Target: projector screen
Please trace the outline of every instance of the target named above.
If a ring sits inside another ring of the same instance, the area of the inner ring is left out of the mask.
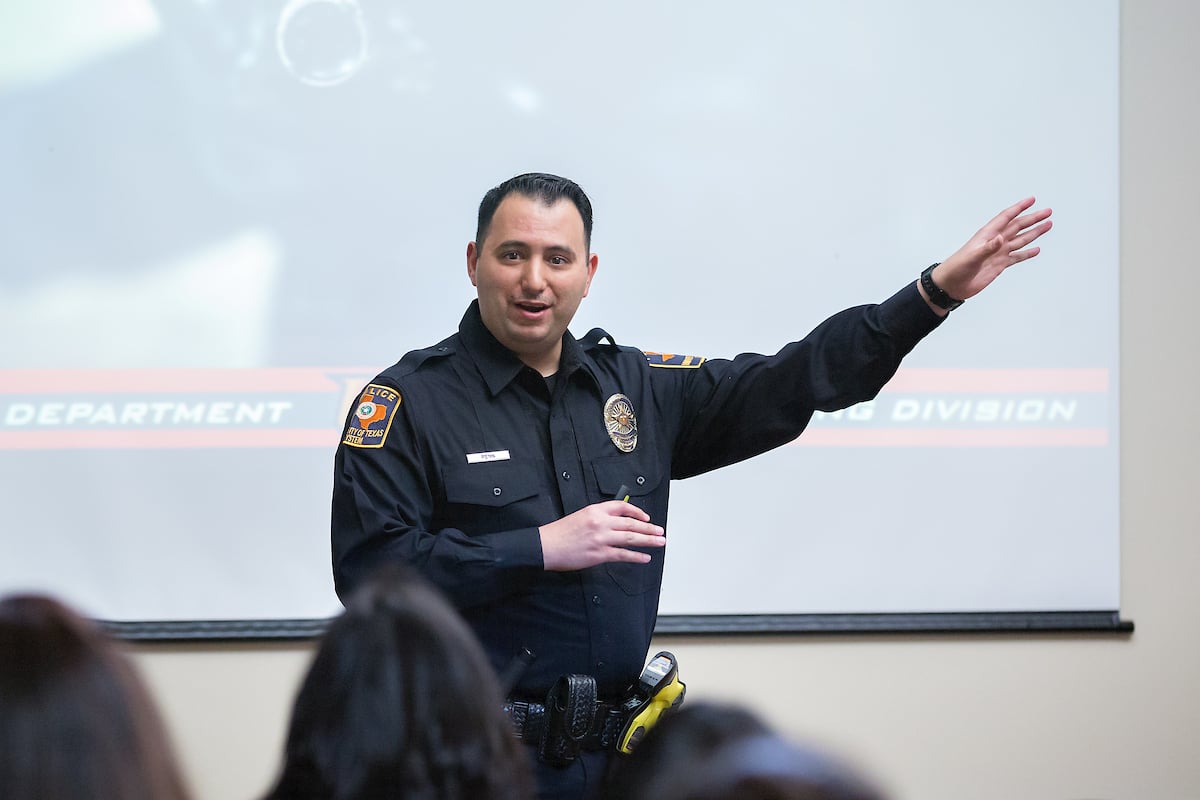
[[[349,403],[381,368],[450,334],[473,295],[464,262],[481,194],[520,171],[550,171],[577,179],[593,198],[599,272],[571,330],[603,326],[621,345],[711,357],[777,350],[843,307],[881,301],[953,251],[1000,209],[1032,193],[1056,211],[1040,257],[1012,269],[921,343],[877,400],[817,418],[796,443],[731,468],[674,484],[661,613],[676,616],[1116,611],[1118,607],[1118,5],[1116,0],[1016,0],[999,12],[949,0],[571,5],[530,0],[457,6],[384,0],[104,0],[7,4],[0,12],[0,471],[3,538],[0,591],[51,590],[102,620],[167,622],[323,620],[339,611],[328,564],[332,458]]]

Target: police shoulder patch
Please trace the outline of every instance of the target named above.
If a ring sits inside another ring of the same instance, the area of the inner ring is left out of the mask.
[[[645,355],[649,366],[664,368],[697,368],[707,359],[703,357],[646,351]]]
[[[359,398],[346,429],[342,443],[349,446],[364,448],[379,448],[383,446],[394,416],[394,412],[401,402],[400,392],[390,387],[372,383],[365,388]]]

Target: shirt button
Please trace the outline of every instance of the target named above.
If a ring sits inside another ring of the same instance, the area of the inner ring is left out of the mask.
[[[644,476],[638,476],[635,482],[639,485],[644,485],[645,481],[645,480]]]
[[[594,595],[593,594],[592,599],[593,604],[599,606],[601,603],[600,597],[598,595]]]
[[[493,492],[495,496],[497,496],[501,495],[502,491],[503,490],[499,487],[494,487]]]
[[[562,478],[565,480],[570,480],[571,476],[569,472],[565,471],[564,471],[560,474],[562,474]]]
[[[605,666],[605,662],[603,661],[598,661],[596,665],[598,670],[603,668]]]

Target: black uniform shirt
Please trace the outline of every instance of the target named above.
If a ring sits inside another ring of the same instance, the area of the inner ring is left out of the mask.
[[[666,527],[669,482],[731,464],[795,439],[816,410],[835,410],[874,397],[912,347],[940,322],[911,284],[884,303],[844,310],[774,356],[743,354],[731,360],[662,356],[604,342],[598,329],[581,341],[565,334],[559,371],[549,382],[501,345],[483,325],[476,302],[467,310],[457,334],[432,347],[410,353],[371,383],[391,399],[386,418],[365,423],[385,432],[365,448],[353,434],[357,422],[353,410],[336,457],[332,525],[333,566],[337,591],[343,598],[380,563],[395,558],[414,564],[448,595],[478,635],[496,670],[503,671],[524,647],[537,655],[514,689],[512,696],[539,700],[561,674],[594,674],[602,697],[619,697],[640,674],[655,625],[665,549],[649,548],[650,564],[611,563],[571,572],[544,571],[538,528],[593,503],[612,499],[622,485],[654,523]],[[604,406],[614,395],[624,395],[636,421],[636,446],[624,453],[606,428]]]

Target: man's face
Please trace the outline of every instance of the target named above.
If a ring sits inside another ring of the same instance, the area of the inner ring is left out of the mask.
[[[558,370],[562,337],[587,291],[598,264],[597,256],[587,253],[582,219],[574,204],[565,198],[550,206],[515,192],[502,199],[482,242],[471,242],[467,249],[468,276],[477,289],[482,320],[492,334],[530,366],[546,376]]]

